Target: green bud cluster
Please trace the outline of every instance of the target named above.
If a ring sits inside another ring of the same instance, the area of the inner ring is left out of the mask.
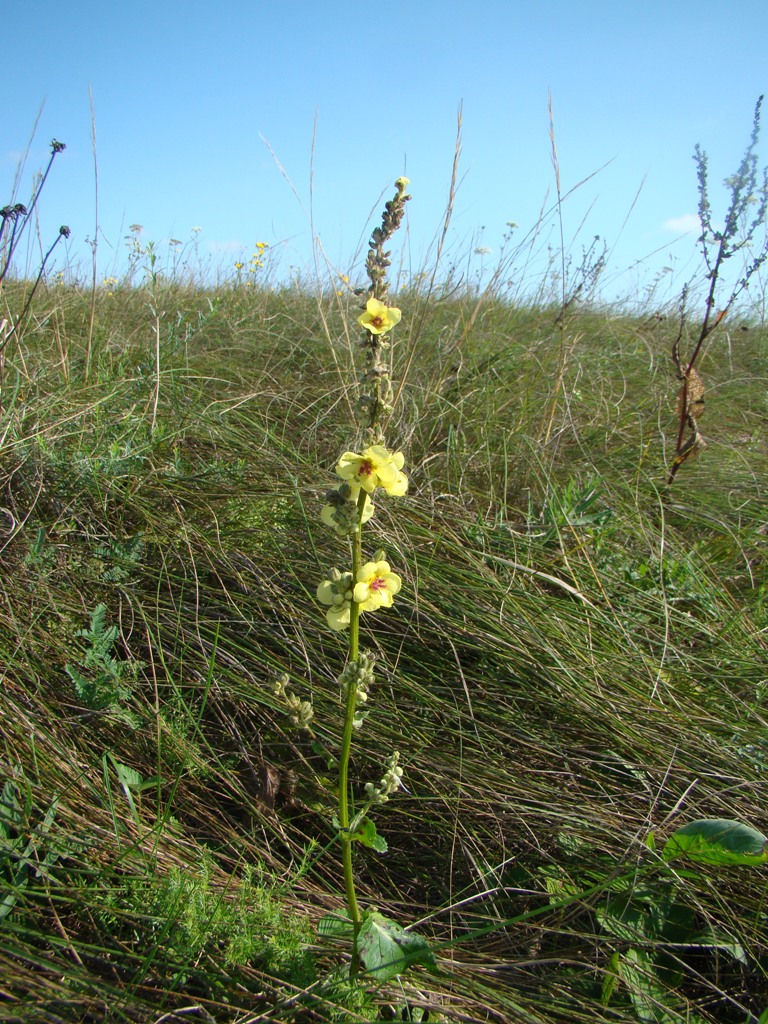
[[[366,652],[361,652],[357,661],[349,661],[339,678],[343,692],[347,692],[348,687],[354,687],[355,693],[355,707],[365,704],[368,699],[368,694],[374,680],[374,672],[375,656]],[[365,712],[357,716],[356,727],[359,728],[365,716]]]
[[[387,770],[378,785],[371,783],[365,784],[365,793],[370,804],[375,805],[386,803],[391,795],[402,785],[403,770],[398,765],[400,753],[395,750],[386,762]]]
[[[314,716],[314,711],[310,701],[302,700],[294,693],[289,690],[290,684],[290,679],[287,673],[282,673],[276,679],[273,686],[273,692],[285,705],[291,723],[296,727],[311,732],[310,724]]]
[[[325,493],[326,506],[330,511],[323,514],[323,520],[334,528],[339,535],[349,535],[359,532],[360,526],[357,498],[355,491],[349,483],[344,482],[338,488],[329,490]]]
[[[360,425],[366,429],[369,442],[380,443],[383,439],[380,421],[392,412],[394,396],[389,365],[383,354],[390,345],[385,334],[364,332],[360,343],[365,353],[365,365],[359,376],[359,398],[355,406],[355,414]],[[367,294],[372,298],[385,303],[389,288],[387,272],[391,264],[391,253],[385,246],[400,226],[404,216],[407,202],[411,197],[406,192],[409,182],[408,178],[400,177],[395,182],[396,192],[393,198],[386,202],[380,227],[375,228],[371,235],[365,267],[370,283]]]

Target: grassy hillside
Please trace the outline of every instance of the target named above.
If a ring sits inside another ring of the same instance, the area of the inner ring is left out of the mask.
[[[397,564],[405,582],[395,607],[362,636],[381,655],[370,715],[353,751],[352,776],[361,789],[397,747],[407,785],[376,816],[390,852],[356,855],[359,896],[432,940],[439,970],[413,969],[398,982],[354,988],[344,979],[344,953],[316,936],[317,919],[344,903],[332,815],[334,777],[322,750],[339,752],[344,641],[328,629],[314,592],[327,567],[344,559],[344,543],[320,526],[319,514],[338,454],[356,443],[350,412],[357,354],[349,332],[360,305],[353,296],[239,287],[193,290],[159,280],[153,288],[109,286],[95,292],[63,284],[39,290],[23,335],[4,348],[0,429],[0,1015],[1,1021],[208,1022],[399,1020],[529,1022],[756,1022],[768,1009],[768,929],[763,868],[663,862],[658,852],[677,827],[699,818],[724,818],[764,828],[768,761],[764,705],[768,674],[768,420],[765,329],[731,315],[709,339],[698,366],[707,387],[704,451],[664,487],[676,439],[674,372],[669,357],[678,324],[654,313],[629,319],[608,309],[517,306],[489,297],[401,293],[392,378],[400,389],[388,439],[407,455],[409,496],[382,504],[372,536]],[[293,729],[271,683],[280,672],[314,705],[317,743]],[[9,283],[3,299],[21,309],[23,285]]]

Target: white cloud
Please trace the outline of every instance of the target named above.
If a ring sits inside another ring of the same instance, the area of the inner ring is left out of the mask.
[[[677,234],[686,234],[696,232],[697,234],[701,232],[701,225],[698,215],[688,213],[681,216],[667,219],[662,225],[662,230]]]

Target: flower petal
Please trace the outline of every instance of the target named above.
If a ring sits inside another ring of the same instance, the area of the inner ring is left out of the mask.
[[[342,606],[329,608],[325,615],[330,628],[336,631],[340,631],[349,627],[351,614],[349,602],[345,602]]]

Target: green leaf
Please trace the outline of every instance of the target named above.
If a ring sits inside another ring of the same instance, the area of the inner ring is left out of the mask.
[[[380,981],[389,981],[415,963],[421,963],[434,968],[436,963],[425,938],[413,932],[408,932],[395,922],[374,911],[366,911],[357,939],[357,947],[360,958],[366,969]]]
[[[604,906],[596,908],[596,916],[601,928],[609,934],[626,941],[633,942],[653,937],[653,920],[644,907],[622,901],[621,905],[607,901]]]
[[[15,906],[18,900],[18,894],[9,890],[0,902],[0,922],[11,913]],[[26,875],[21,881],[17,880],[17,883],[20,887],[26,885]]]
[[[359,841],[367,847],[373,849],[379,853],[386,853],[388,849],[388,845],[385,839],[378,835],[374,822],[370,818],[364,817],[350,837],[350,839]]]
[[[604,1007],[608,1007],[616,987],[619,976],[619,964],[620,954],[617,952],[613,952],[609,960],[609,968],[605,973],[601,990],[600,1006]]]
[[[664,860],[668,861],[680,856],[685,856],[697,862],[718,865],[757,865],[768,862],[768,838],[758,831],[737,821],[722,819],[701,819],[689,823],[676,831],[665,844],[662,854]]]
[[[0,839],[11,841],[11,845],[16,845],[11,840],[12,833],[21,829],[24,818],[18,796],[17,787],[10,781],[6,781],[0,794]]]
[[[356,730],[360,730],[362,727],[366,718],[370,715],[370,711],[356,711],[353,718],[353,728]]]
[[[135,789],[141,789],[143,780],[141,774],[136,770],[113,759],[113,763],[120,782],[123,787],[130,790]]]
[[[734,937],[715,928],[708,928],[701,932],[690,935],[686,940],[686,944],[692,946],[700,946],[704,948],[716,949],[729,955],[744,965],[748,963],[745,949]]]
[[[619,958],[618,971],[626,987],[636,1015],[643,1024],[675,1024],[680,1018],[667,1012],[666,989],[659,981],[651,959],[645,952],[631,947]]]
[[[354,936],[354,929],[352,921],[346,910],[341,910],[334,913],[323,916],[318,923],[318,934],[320,937],[338,940],[346,940],[351,941]]]

